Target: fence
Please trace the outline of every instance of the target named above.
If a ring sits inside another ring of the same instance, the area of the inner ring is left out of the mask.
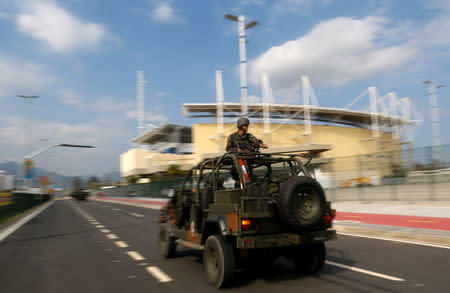
[[[128,196],[145,197],[155,198],[166,197],[167,193],[170,188],[175,188],[181,185],[183,178],[178,178],[174,179],[170,179],[159,181],[150,182],[148,183],[134,184],[126,186],[121,186],[113,188],[105,189],[96,192],[97,195],[101,195],[109,197],[124,197]]]
[[[0,222],[4,219],[15,215],[35,206],[41,203],[48,201],[51,197],[47,194],[42,194],[20,193],[0,193]]]
[[[433,157],[432,147],[427,147],[412,149],[403,149],[396,151],[390,151],[347,157],[334,158],[323,164],[315,166],[316,176],[318,180],[326,190],[329,198],[333,201],[355,200],[360,201],[393,200],[411,201],[416,200],[450,200],[450,145],[441,145],[438,149],[439,158]]]

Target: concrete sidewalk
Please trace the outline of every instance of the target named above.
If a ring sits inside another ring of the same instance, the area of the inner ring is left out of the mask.
[[[402,201],[358,202],[341,202],[333,203],[332,206],[339,212],[348,212],[359,213],[378,214],[402,215],[426,217],[450,218],[450,202],[446,201]]]
[[[336,230],[341,234],[356,235],[374,238],[386,238],[394,240],[419,244],[434,245],[450,248],[450,202],[442,201],[386,201],[384,202],[339,202],[332,205],[337,211],[337,216],[334,222]]]

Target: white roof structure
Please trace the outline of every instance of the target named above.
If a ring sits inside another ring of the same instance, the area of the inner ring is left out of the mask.
[[[303,135],[308,136],[308,143],[311,144],[311,122],[319,122],[372,129],[373,138],[379,137],[379,131],[386,131],[391,132],[392,136],[401,140],[401,135],[404,134],[406,141],[412,141],[412,126],[418,122],[422,122],[422,117],[415,109],[408,98],[399,99],[393,91],[383,96],[379,95],[375,87],[370,87],[344,108],[333,108],[320,106],[307,75],[300,78],[302,93],[302,105],[276,104],[267,74],[262,73],[261,80],[262,103],[248,104],[244,101],[240,103],[224,102],[224,97],[221,71],[216,71],[216,103],[183,103],[183,111],[185,116],[193,118],[200,118],[215,117],[218,125],[218,137],[223,136],[223,130],[224,118],[246,117],[263,120],[265,134],[272,132],[270,123],[283,123],[302,124],[305,129]],[[368,97],[368,107],[362,110],[350,109],[354,105],[363,100],[364,97]],[[243,114],[243,108],[248,109],[248,115]]]
[[[332,108],[316,106],[304,105],[270,104],[249,104],[248,107],[249,112],[248,117],[255,118],[263,118],[263,111],[266,106],[269,111],[269,116],[271,120],[280,119],[305,120],[305,113],[309,108],[311,115],[311,121],[328,122],[342,124],[360,127],[367,125],[371,125],[373,116],[377,118],[379,123],[403,126],[412,124],[410,121],[402,117],[389,115],[382,113],[371,114],[370,112],[351,110],[339,108]],[[192,118],[198,118],[217,117],[218,103],[185,103],[183,106],[183,111],[186,116]],[[240,117],[241,103],[223,103],[223,116],[229,118]]]

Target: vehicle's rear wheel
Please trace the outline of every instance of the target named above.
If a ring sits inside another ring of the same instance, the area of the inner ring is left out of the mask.
[[[311,229],[321,224],[326,211],[326,200],[324,191],[318,182],[312,178],[307,176],[296,176],[283,183],[278,198],[277,204],[280,218],[296,230]]]
[[[307,274],[315,274],[319,272],[322,268],[325,262],[326,258],[326,251],[324,243],[318,243],[311,245],[303,245],[298,247],[292,255],[292,259],[295,266],[298,271]]]
[[[203,263],[208,280],[215,288],[220,288],[225,286],[233,279],[235,271],[235,260],[233,250],[231,246],[222,236],[218,235],[212,235],[207,238],[204,248],[203,257]]]
[[[165,258],[170,258],[175,256],[176,252],[176,248],[175,239],[168,234],[167,229],[165,224],[162,224],[160,228],[160,235],[159,239],[160,245],[160,252],[162,257]]]

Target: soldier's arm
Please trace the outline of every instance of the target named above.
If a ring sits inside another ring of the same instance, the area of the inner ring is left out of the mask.
[[[267,147],[263,142],[262,140],[256,138],[255,136],[251,135],[250,136],[250,140],[251,144],[255,146],[255,147],[262,148],[267,148]]]
[[[255,147],[259,147],[260,143],[260,139],[259,141],[254,135],[250,134],[249,135],[249,141],[251,145]]]
[[[232,140],[231,136],[229,136],[227,142],[226,150],[227,152],[234,151],[238,151],[238,147],[233,144],[233,140]]]

